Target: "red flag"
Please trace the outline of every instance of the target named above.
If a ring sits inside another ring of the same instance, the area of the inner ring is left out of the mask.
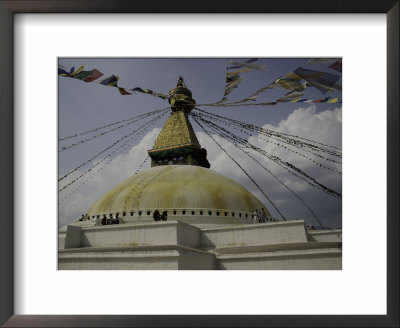
[[[83,79],[86,82],[91,82],[101,77],[102,75],[103,77],[103,73],[102,73],[96,69],[93,69],[93,71],[91,75]]]
[[[123,88],[118,88],[121,95],[130,95],[133,94],[128,92]]]

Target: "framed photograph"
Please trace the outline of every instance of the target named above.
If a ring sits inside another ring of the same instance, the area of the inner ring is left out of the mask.
[[[256,3],[186,4],[175,2],[94,1],[88,4],[65,1],[1,1],[1,33],[2,91],[2,204],[6,214],[1,221],[1,323],[5,326],[161,326],[166,324],[180,326],[308,326],[348,325],[398,326],[398,93],[398,24],[399,5],[397,1],[340,4],[330,1],[299,6],[299,1]],[[307,189],[271,168],[266,160],[303,179]],[[316,187],[324,196],[310,193]],[[282,190],[288,191],[293,199],[284,196]]]

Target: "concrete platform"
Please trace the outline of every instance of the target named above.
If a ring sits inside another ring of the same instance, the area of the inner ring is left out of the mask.
[[[241,247],[232,247],[213,250],[217,259],[218,269],[225,270],[321,270],[340,270],[342,267],[341,263],[342,261],[341,243],[337,242],[318,242],[314,243],[306,242],[301,243],[287,243],[271,245],[264,245]]]
[[[59,270],[121,270],[162,270],[192,269],[219,270],[339,270],[342,269],[341,230],[323,231],[309,231],[303,220],[281,222],[273,222],[258,224],[225,224],[202,227],[179,221],[155,222],[97,226],[71,225],[59,231]]]
[[[108,247],[89,247],[59,250],[58,266],[59,270],[212,270],[216,269],[216,258],[214,254],[184,246],[176,245],[159,245],[155,246]]]

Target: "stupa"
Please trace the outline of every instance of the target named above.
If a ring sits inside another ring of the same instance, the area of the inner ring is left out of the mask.
[[[169,93],[169,102],[171,106],[171,113],[148,155],[151,157],[151,168],[130,177],[113,188],[97,200],[89,210],[85,220],[79,219],[59,230],[59,269],[289,269],[341,269],[341,231],[308,231],[303,220],[282,222],[275,219],[261,201],[239,183],[212,170],[207,159],[207,150],[201,147],[188,117],[196,102],[180,76],[177,85]],[[263,223],[257,222],[252,214],[257,210],[266,215]],[[159,221],[154,220],[155,210],[166,215]]]

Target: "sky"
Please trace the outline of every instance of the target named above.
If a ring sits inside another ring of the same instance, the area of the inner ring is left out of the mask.
[[[182,75],[197,104],[209,104],[219,101],[224,93],[227,58],[60,58],[58,63],[67,68],[85,66],[85,70],[98,69],[105,77],[113,74],[119,76],[118,86],[127,88],[142,87],[166,94],[176,85],[178,77]],[[145,94],[121,95],[116,88],[59,76],[58,81],[58,127],[59,139],[155,110],[168,107],[168,101]],[[140,135],[133,134],[134,138],[124,147],[102,161],[115,147],[99,156],[95,161],[83,166],[60,182],[59,189],[74,180],[94,164],[98,163],[95,168],[59,193],[59,227],[70,223],[87,211],[96,200],[113,187],[136,172],[150,168],[150,161],[147,155],[167,118],[169,112]],[[281,103],[274,106],[198,107],[213,113],[273,130],[303,137],[340,148],[342,144],[342,103]],[[216,140],[245,168],[287,219],[304,219],[308,225],[318,225],[307,208],[283,186],[256,163],[227,141],[215,135]],[[325,226],[339,229],[342,225],[342,201],[312,187],[287,172],[263,156],[255,155],[269,170],[299,195],[318,216]],[[329,64],[318,64],[306,65],[310,58],[260,58],[254,63],[266,65],[266,71],[254,70],[245,74],[245,79],[227,97],[234,102],[243,98],[299,67],[328,72],[332,74],[342,75],[328,68]],[[76,168],[121,138],[133,132],[151,118],[147,118],[61,152],[58,157],[59,177]],[[244,135],[234,129],[229,129],[258,147],[295,165],[326,186],[341,193],[342,187],[342,175],[319,167],[309,160],[266,141],[264,137]],[[280,217],[255,185],[220,149],[191,118],[192,124],[202,147],[207,149],[207,156],[212,169],[240,183],[261,200],[275,217]],[[328,92],[324,95],[314,87],[308,87],[303,98],[312,99],[342,97],[341,91]],[[263,92],[258,98],[257,102],[275,101],[288,91],[277,88]],[[59,141],[59,149],[70,144],[112,128],[113,127],[72,139]],[[330,163],[329,167],[341,172],[341,165]]]

